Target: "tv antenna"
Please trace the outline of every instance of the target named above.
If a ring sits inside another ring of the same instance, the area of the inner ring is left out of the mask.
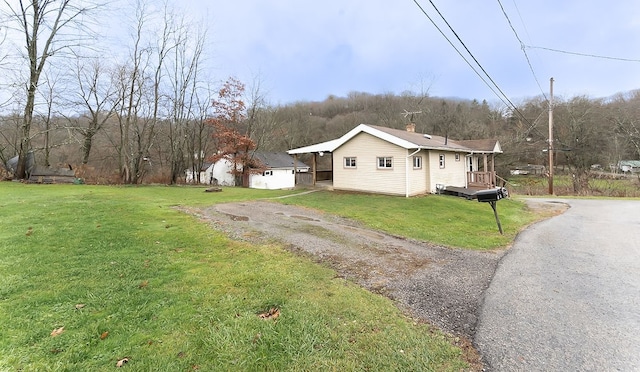
[[[403,115],[406,119],[409,115],[410,117],[409,121],[412,122],[413,122],[414,115],[421,114],[422,114],[422,111],[416,111],[410,112],[405,109],[403,114],[402,112],[401,115]]]

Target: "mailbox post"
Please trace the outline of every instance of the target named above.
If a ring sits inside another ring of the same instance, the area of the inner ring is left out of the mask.
[[[486,202],[490,204],[494,212],[494,214],[499,231],[502,236],[503,232],[496,208],[497,201],[507,196],[507,191],[503,188],[496,188],[494,189],[482,190],[477,192],[476,195],[478,202]]]

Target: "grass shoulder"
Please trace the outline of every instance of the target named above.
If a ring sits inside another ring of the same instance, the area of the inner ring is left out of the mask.
[[[522,200],[511,198],[498,201],[497,206],[498,213],[505,235],[499,233],[493,212],[489,204],[450,196],[434,195],[406,198],[390,196],[340,192],[321,191],[296,197],[281,199],[282,203],[299,205],[320,210],[360,221],[368,227],[384,231],[393,235],[402,236],[446,246],[482,250],[500,249],[509,246],[517,234],[528,225],[547,216],[529,208]]]

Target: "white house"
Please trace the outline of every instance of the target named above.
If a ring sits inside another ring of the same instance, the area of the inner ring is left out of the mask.
[[[285,152],[257,152],[253,154],[253,158],[263,165],[265,169],[261,174],[249,174],[247,179],[243,180],[244,185],[250,188],[263,189],[279,189],[294,188],[296,184],[296,175],[309,172],[310,167],[302,162],[296,160]],[[221,159],[215,163],[207,163],[205,168],[201,173],[201,183],[211,184],[216,184],[222,186],[236,186],[236,181],[234,175],[230,172],[232,168],[232,163],[225,159]],[[193,182],[193,176],[191,172],[187,170],[187,182]]]
[[[229,171],[233,165],[227,159],[221,159],[215,163],[205,162],[200,171],[200,184],[212,184],[222,186],[235,186],[235,180],[233,175]],[[189,169],[185,171],[186,175],[186,183],[195,183],[195,178],[192,171]]]
[[[494,166],[494,154],[503,152],[497,140],[480,140],[456,141],[443,137],[417,133],[413,124],[407,125],[407,131],[365,124],[361,124],[339,138],[326,142],[287,151],[292,155],[308,153],[314,154],[312,168],[315,173],[316,155],[332,154],[333,189],[408,196],[437,192],[447,189],[473,189],[496,187],[496,176]]]

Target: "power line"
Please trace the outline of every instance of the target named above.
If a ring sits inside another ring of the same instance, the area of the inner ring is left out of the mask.
[[[457,39],[474,61],[491,82],[502,95],[509,103],[513,108],[517,110],[515,106],[506,95],[499,87],[496,82],[495,82],[469,49],[446,19],[435,5],[432,0],[428,0],[429,2],[436,11],[440,17],[444,22]]]
[[[467,59],[451,41],[434,21],[417,1],[418,0],[413,0],[414,2],[422,12],[431,22],[441,34],[471,68],[489,88],[505,105],[510,107],[522,117],[527,123],[532,124],[530,122],[500,88],[471,52],[469,49],[446,19],[439,10],[432,0],[428,0],[432,6],[454,35],[469,55],[474,61],[499,92],[502,96],[499,95],[496,91],[485,79]]]
[[[440,33],[454,49],[460,56],[487,86],[506,106],[510,106],[502,98],[484,78],[468,60],[453,43],[435,22],[424,9],[417,1],[418,0],[413,0],[414,2],[422,12],[429,20]]]
[[[507,20],[508,23],[516,38],[521,45],[521,49],[524,54],[529,67],[538,86],[544,98],[548,100],[544,91],[538,79],[526,50],[526,46],[519,36],[513,25],[500,0],[497,0],[503,14]]]
[[[530,49],[537,49],[549,51],[553,52],[566,54],[586,57],[604,59],[621,61],[628,62],[640,62],[640,59],[634,59],[615,57],[607,56],[592,54],[576,52],[569,51],[551,48],[545,47],[525,45],[523,46]]]

